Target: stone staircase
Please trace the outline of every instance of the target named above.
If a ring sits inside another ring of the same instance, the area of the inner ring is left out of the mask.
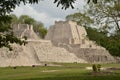
[[[88,62],[91,63],[109,63],[116,62],[116,61],[113,56],[110,55],[108,51],[104,49],[100,49],[88,48],[80,48],[76,46],[76,47],[72,45],[70,45],[63,43],[58,43],[58,45],[55,45],[62,48],[64,48],[70,52],[70,53],[74,53],[77,57],[83,59]]]
[[[26,46],[22,46],[15,44],[13,44],[13,49],[14,47],[13,51],[10,51],[6,48],[0,48],[0,67],[13,66],[27,66],[38,65],[42,65],[41,62],[62,62],[71,63],[76,62],[83,63],[87,63],[86,61],[80,58],[76,57],[76,55],[72,53],[71,53],[64,48],[57,47],[53,45],[52,44],[51,42],[43,41],[29,41],[28,44],[24,45]]]

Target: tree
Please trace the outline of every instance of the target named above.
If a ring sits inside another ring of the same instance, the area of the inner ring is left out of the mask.
[[[21,45],[25,43],[25,41],[22,41],[14,36],[12,30],[11,26],[10,28],[12,20],[12,19],[9,15],[10,11],[11,13],[14,8],[15,10],[15,7],[20,5],[21,1],[22,2],[25,4],[28,3],[32,3],[30,4],[34,3],[38,3],[38,0],[0,0],[0,49],[2,47],[6,47],[10,49],[11,50],[12,50],[12,46],[11,48],[10,43],[17,43]]]
[[[12,17],[8,16],[10,12],[11,12],[17,7],[15,6],[19,6],[21,3],[28,4],[26,3],[33,4],[40,2],[42,0],[0,0],[0,48],[3,47],[9,47],[7,48],[11,49],[10,43],[17,43],[21,44],[24,42],[14,36],[10,26],[11,24],[11,18]],[[76,0],[54,0],[54,2],[55,4],[56,2],[58,7],[61,3],[63,9],[64,7],[66,9],[70,7],[71,5],[72,9],[73,7],[74,9],[73,4]],[[93,0],[93,2],[97,1],[98,0]]]
[[[93,4],[88,5],[86,12],[88,16],[89,15],[93,18],[95,23],[93,23],[100,26],[102,30],[108,30],[115,29],[116,31],[120,31],[120,23],[119,25],[120,21],[120,0],[101,0],[97,3],[100,3],[95,5]]]
[[[84,26],[88,26],[89,28],[90,24],[94,23],[94,21],[88,16],[84,13],[82,13],[78,12],[78,13],[71,14],[67,16],[66,15],[66,20],[71,20],[77,22],[78,25]]]
[[[18,22],[18,23],[25,24],[33,25],[35,22],[35,20],[29,16],[27,15],[23,15],[19,17]]]
[[[86,30],[88,34],[87,37],[88,35],[89,39],[94,41],[99,45],[105,48],[109,51],[111,55],[116,56],[120,56],[120,33],[112,35],[108,37],[107,34],[108,33],[101,32],[100,33],[97,29],[89,27],[86,27]]]
[[[18,17],[16,15],[12,14],[8,16],[11,17],[11,25],[17,23],[18,23]]]
[[[97,3],[99,4],[90,4],[86,6],[85,7],[84,12],[82,13],[80,12],[68,15],[66,18],[67,20],[71,20],[76,22],[80,25],[84,26],[86,29],[89,39],[95,41],[96,43],[97,44],[105,48],[109,51],[111,55],[116,56],[120,56],[120,0],[101,0]],[[113,30],[114,27],[115,32],[114,34],[110,34],[110,30]],[[93,27],[93,25],[97,27],[95,28],[90,28]],[[111,36],[108,36],[108,32],[109,34]]]
[[[112,35],[108,37],[107,33],[109,32],[99,30],[99,28],[93,28],[91,24],[92,24],[94,23],[92,19],[88,16],[79,12],[80,13],[77,13],[71,14],[66,17],[67,20],[71,20],[77,22],[79,26],[80,25],[81,25],[85,27],[87,32],[87,35],[89,39],[96,42],[96,44],[97,44],[105,48],[109,51],[111,55],[116,56],[120,56],[120,32],[118,31],[117,30],[116,34],[112,34]],[[92,23],[91,22],[92,20]]]
[[[45,28],[43,23],[41,22],[36,21],[33,25],[33,28],[36,33],[42,38],[44,38],[47,33],[47,29]]]
[[[54,3],[57,3],[57,7],[61,4],[62,5],[62,9],[66,9],[70,7],[73,8],[74,8],[73,3],[75,3],[76,0],[54,0]],[[96,4],[97,2],[97,0],[88,0],[87,4],[88,3],[90,3],[90,1],[91,1]]]
[[[33,28],[34,30],[38,35],[39,36],[42,38],[44,38],[47,32],[47,29],[45,28],[43,23],[41,22],[39,22],[30,17],[31,16],[25,15],[21,15],[23,16],[20,16],[17,22],[21,24],[26,24],[33,25]]]

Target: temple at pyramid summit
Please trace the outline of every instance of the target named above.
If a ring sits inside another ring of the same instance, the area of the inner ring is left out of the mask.
[[[55,25],[51,26],[49,29],[47,34],[45,38],[47,40],[51,40],[52,43],[58,46],[62,44],[70,45],[71,46],[75,46],[79,48],[84,48],[97,49],[101,49],[105,50],[106,49],[102,47],[97,45],[94,41],[90,41],[87,36],[87,33],[84,27],[77,25],[77,24],[76,22],[68,21],[59,21],[57,22],[56,20]]]
[[[18,38],[22,38],[26,36],[28,39],[34,39],[35,40],[40,38],[36,35],[36,34],[33,29],[33,26],[32,25],[24,24],[15,24],[11,27],[13,28],[14,35],[18,37]]]
[[[59,21],[57,22],[56,20],[55,24],[50,27],[47,34],[45,38],[46,40],[50,40],[55,46],[64,48],[70,52],[74,53],[76,56],[87,61],[88,62],[111,62],[114,61],[112,62],[116,61],[114,59],[105,48],[102,47],[97,45],[94,41],[89,40],[87,36],[87,33],[84,27],[77,25],[77,23],[76,22],[68,21]]]
[[[27,38],[27,43],[24,47],[24,45],[21,46],[17,44],[11,44],[12,48],[13,46],[13,51],[9,51],[9,49],[5,48],[6,47],[0,48],[0,67],[13,66],[28,66],[37,65],[41,65],[45,62],[71,63],[77,62],[78,63],[111,63],[116,62],[115,58],[109,54],[109,53],[106,49],[102,47],[97,45],[94,41],[89,40],[88,36],[87,38],[87,33],[84,27],[77,25],[77,23],[70,21],[56,21],[54,25],[50,26],[50,27],[46,36],[45,39],[40,39],[34,31],[32,25],[24,24],[16,24],[11,27],[13,27],[13,31],[16,37],[20,38],[22,39],[25,35]]]

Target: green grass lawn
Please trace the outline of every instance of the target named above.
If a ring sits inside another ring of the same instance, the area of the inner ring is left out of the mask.
[[[104,75],[91,75],[92,71],[93,70],[86,70],[85,67],[92,66],[92,64],[85,64],[69,63],[56,63],[54,64],[61,65],[63,66],[51,66],[53,67],[47,66],[34,67],[18,67],[15,69],[11,68],[13,67],[0,68],[0,80],[120,80],[120,70],[114,71],[116,74]],[[103,67],[120,67],[120,64],[102,64]]]

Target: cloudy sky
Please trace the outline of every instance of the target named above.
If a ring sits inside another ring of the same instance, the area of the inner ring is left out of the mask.
[[[26,5],[21,4],[18,8],[17,6],[13,13],[17,15],[19,17],[21,15],[28,15],[35,19],[35,20],[40,21],[44,23],[45,27],[49,27],[50,25],[54,24],[54,21],[65,20],[65,17],[70,14],[74,13],[78,11],[77,8],[81,9],[82,11],[83,7],[83,5],[87,2],[83,2],[86,0],[77,0],[75,4],[74,3],[75,9],[72,9],[70,8],[66,10],[62,10],[61,7],[56,7],[57,4],[52,3],[55,1],[53,0],[45,0],[41,1],[39,4],[31,5],[28,4]]]

